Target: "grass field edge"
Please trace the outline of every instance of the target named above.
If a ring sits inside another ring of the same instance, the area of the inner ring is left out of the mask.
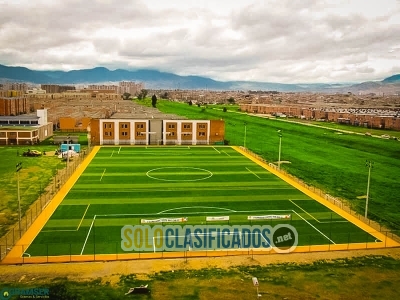
[[[268,171],[286,182],[292,186],[305,194],[316,201],[325,206],[364,231],[370,233],[378,240],[385,241],[384,247],[400,247],[400,244],[368,225],[363,222],[352,215],[333,204],[322,197],[306,188],[284,174],[270,167],[269,165],[246,152],[237,146],[230,147],[267,170]]]
[[[24,252],[29,246],[33,241],[45,225],[60,204],[83,172],[100,149],[100,146],[95,146],[90,153],[61,188],[45,208],[39,215],[28,229],[23,235],[17,242],[1,263],[7,263],[7,261],[12,261],[23,256]]]

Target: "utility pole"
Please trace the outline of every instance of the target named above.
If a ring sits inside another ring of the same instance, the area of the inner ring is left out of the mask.
[[[19,222],[19,226],[20,238],[21,236],[21,211],[20,194],[20,186],[19,177],[19,173],[22,168],[22,162],[20,162],[16,164],[17,182],[17,190],[18,206]]]
[[[371,169],[373,166],[373,162],[366,160],[366,164],[365,162],[366,167],[368,167],[368,173],[367,190],[366,200],[365,213],[365,218],[367,218],[368,211],[369,193],[370,187],[370,183]]]
[[[247,124],[245,121],[244,126],[244,148],[246,148],[246,144],[247,132]]]
[[[281,159],[281,149],[282,139],[282,135],[281,130],[278,130],[279,138],[279,142],[278,157],[278,168],[280,171]]]

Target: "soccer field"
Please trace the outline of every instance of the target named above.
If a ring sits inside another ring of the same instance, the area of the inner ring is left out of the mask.
[[[376,238],[287,183],[230,147],[159,146],[151,147],[116,147],[101,147],[101,148],[29,247],[24,251],[26,256],[48,256],[126,253],[121,248],[121,228],[126,225],[140,225],[145,220],[152,222],[170,219],[168,225],[264,225],[291,224],[298,232],[298,246],[376,242]],[[250,216],[286,216],[278,219],[268,218],[251,220]],[[230,220],[207,221],[207,217],[228,217]],[[182,219],[186,222],[170,223],[171,219]]]

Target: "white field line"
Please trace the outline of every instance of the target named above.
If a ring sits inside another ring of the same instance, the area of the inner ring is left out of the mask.
[[[106,170],[105,168],[100,179],[100,181],[101,181],[106,171]]]
[[[212,147],[214,150],[220,154],[221,152],[214,147]]]
[[[174,208],[166,210],[156,213],[157,214],[161,214],[171,211],[180,209],[197,208],[204,208],[211,209],[209,208],[216,209],[227,211],[236,212],[235,210],[224,208],[215,207],[201,206],[192,206],[190,207],[182,207]]]
[[[118,154],[120,153],[121,147],[119,147]]]
[[[69,232],[78,231],[80,227],[87,212],[90,205],[91,204],[88,204],[84,213],[79,224],[78,223],[78,227],[75,229],[56,229],[42,230],[39,232]]]
[[[209,212],[205,211],[199,212],[189,212],[183,213],[179,212],[175,213],[169,212],[171,210],[179,209],[181,208],[176,208],[156,213],[132,214],[124,213],[126,214],[113,214],[95,215],[98,217],[110,217],[127,216],[131,216],[129,217],[136,216],[136,217],[143,216],[157,216],[161,214],[168,212],[168,215],[188,215],[209,214],[220,214],[221,212],[222,211],[217,211]],[[221,208],[219,208],[218,209],[230,211],[234,213],[259,213],[278,212],[292,212],[292,210],[255,210],[237,211],[229,209]],[[207,207],[210,208],[216,208],[218,207]],[[195,208],[193,207],[185,207],[188,208]],[[203,208],[201,207],[196,207],[199,208]]]
[[[96,214],[93,219],[87,235],[83,246],[81,251],[80,255],[82,255],[88,239],[92,228],[96,218]]]
[[[323,236],[327,239],[333,244],[337,244],[334,242],[327,236],[314,226],[301,216],[296,212],[297,211],[292,210],[294,213],[302,219],[313,228]]]
[[[111,158],[113,156],[114,150],[113,150],[110,156]]]
[[[90,206],[90,205],[89,203],[84,213],[78,226],[76,230],[77,231],[78,231],[81,225],[88,210]]]
[[[312,218],[319,223],[323,224],[334,223],[344,223],[349,221],[320,221],[317,219],[312,215],[298,205],[291,200],[289,198],[288,200],[297,207],[308,215]]]
[[[229,153],[225,152],[227,151],[222,150],[221,152],[222,152],[228,156],[230,156]]]
[[[258,178],[261,179],[261,177],[260,177],[255,173],[251,171],[251,170],[246,167],[247,170]]]

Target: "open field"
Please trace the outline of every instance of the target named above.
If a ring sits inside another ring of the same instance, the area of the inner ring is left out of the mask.
[[[400,141],[380,139],[360,135],[339,133],[334,129],[318,128],[285,122],[272,119],[266,119],[239,113],[235,110],[222,111],[221,106],[200,107],[168,101],[158,101],[157,106],[163,112],[176,114],[195,119],[224,119],[226,126],[226,138],[231,145],[244,145],[246,125],[246,147],[260,155],[269,162],[277,162],[278,158],[279,137],[277,131],[282,130],[282,154],[281,159],[290,163],[282,165],[282,169],[311,185],[315,186],[336,197],[346,199],[350,205],[360,213],[364,214],[367,185],[368,169],[365,165],[366,159],[375,163],[371,172],[370,196],[368,216],[395,229],[400,228],[400,203],[398,197],[400,170]],[[353,127],[347,127],[348,131]]]

